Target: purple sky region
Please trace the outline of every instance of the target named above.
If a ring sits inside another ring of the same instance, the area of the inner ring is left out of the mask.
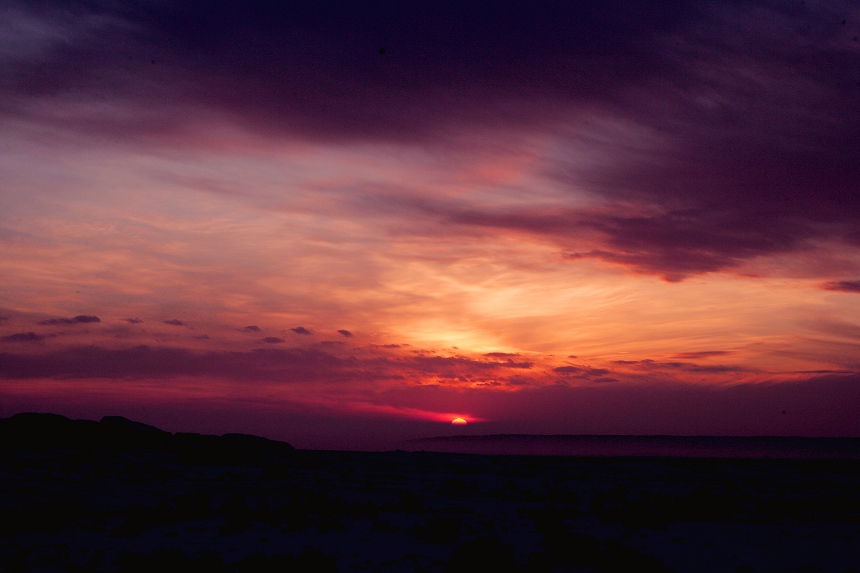
[[[0,365],[0,416],[31,409],[80,416],[124,415],[171,430],[256,432],[307,447],[375,449],[406,439],[449,432],[860,436],[860,357],[860,1],[570,2],[161,2],[10,0],[0,6]],[[470,423],[451,429],[455,416]]]

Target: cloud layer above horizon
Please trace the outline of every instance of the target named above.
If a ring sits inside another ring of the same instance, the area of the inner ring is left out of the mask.
[[[550,388],[716,388],[815,384],[821,377],[854,380],[860,366],[860,3],[855,1],[631,2],[524,3],[388,2],[365,3],[87,2],[11,1],[0,7],[0,158],[0,382],[17,396],[60,390],[72,379],[110,386],[120,380],[150,380],[167,395],[199,392],[192,380],[232,385],[263,401],[323,404],[338,411],[429,420],[457,414],[493,421],[492,397]],[[447,390],[451,404],[424,405],[418,393],[394,402],[397,391],[433,386]],[[549,400],[533,414],[562,419]],[[828,432],[808,422],[780,432]],[[852,386],[827,382],[821,392]],[[598,390],[622,400],[622,390]]]

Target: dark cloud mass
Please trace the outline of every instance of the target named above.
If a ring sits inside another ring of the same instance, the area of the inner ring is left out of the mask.
[[[177,319],[171,319],[169,320],[162,321],[164,322],[164,324],[175,326],[184,326],[185,324],[184,322]]]
[[[755,370],[750,368],[733,365],[702,365],[694,363],[682,362],[663,362],[650,359],[644,359],[642,360],[617,360],[613,362],[616,364],[630,366],[650,371],[664,371],[679,370],[689,372],[710,374],[750,372]],[[701,353],[688,353],[694,356],[701,356]]]
[[[299,327],[291,328],[290,330],[295,333],[301,335],[311,335],[312,333],[313,332],[301,326],[297,326]]]
[[[636,1],[614,1],[595,3],[473,3],[444,2],[355,4],[350,2],[298,3],[252,2],[241,7],[229,2],[184,1],[140,7],[118,3],[17,2],[23,23],[51,28],[79,41],[45,41],[41,51],[30,50],[29,61],[12,60],[6,63],[14,79],[3,88],[11,109],[26,99],[67,94],[101,93],[129,99],[159,98],[169,114],[186,102],[225,112],[260,130],[297,133],[317,139],[376,138],[414,139],[463,121],[481,125],[499,121],[497,110],[508,110],[507,122],[543,123],[547,100],[594,100],[627,84],[640,82],[663,65],[657,55],[641,48],[654,33],[668,32],[681,25],[692,7],[675,2],[661,10],[644,10]],[[378,57],[379,40],[387,42],[385,58]],[[149,81],[153,79],[172,80],[173,89]],[[32,59],[42,66],[36,74]]]
[[[261,338],[261,342],[269,344],[275,344],[284,343],[285,341],[284,339],[276,337],[266,337],[262,339]]]
[[[24,333],[18,333],[10,335],[4,336],[0,339],[0,341],[7,342],[37,342],[43,340],[45,336],[37,334],[33,332],[28,332]]]
[[[144,321],[138,318],[127,318],[123,320],[131,324],[140,324]]]
[[[341,329],[337,330],[338,333],[345,337],[352,337],[353,335],[354,334],[350,331],[345,329]]]
[[[736,270],[748,261],[839,243],[856,247],[860,229],[860,49],[857,24],[840,25],[843,13],[856,13],[856,2],[678,1],[647,3],[627,0],[569,2],[249,3],[187,1],[134,4],[107,2],[19,2],[9,14],[21,36],[0,60],[0,116],[25,118],[96,136],[133,136],[137,131],[168,138],[192,130],[196,109],[266,136],[320,141],[449,144],[451,133],[523,132],[554,134],[558,151],[544,167],[544,174],[574,192],[587,192],[602,200],[601,210],[561,204],[553,213],[465,204],[435,214],[450,224],[514,230],[555,240],[572,260],[594,259],[675,281],[700,273]],[[68,115],[43,111],[63,102],[104,102],[127,113]],[[584,153],[601,159],[590,163],[578,159]]]
[[[553,368],[553,372],[566,376],[581,378],[603,377],[610,373],[610,371],[606,369],[574,366],[565,366],[561,367]]]
[[[250,325],[245,327],[241,330],[244,332],[259,332],[261,331],[260,327],[259,327],[255,325]]]
[[[683,352],[675,354],[675,357],[686,360],[692,360],[726,355],[732,353],[729,351],[694,351],[692,352]]]
[[[82,323],[95,323],[102,322],[98,316],[88,315],[79,315],[72,318],[59,318],[40,321],[38,324],[43,325],[77,324]]]
[[[826,283],[821,287],[826,290],[855,293],[860,293],[860,281],[839,281],[835,282],[830,282]]]

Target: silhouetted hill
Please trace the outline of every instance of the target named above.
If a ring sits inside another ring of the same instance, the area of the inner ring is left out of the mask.
[[[223,458],[225,462],[236,463],[255,457],[280,457],[292,454],[295,450],[290,444],[257,436],[238,434],[227,434],[223,436],[183,433],[172,434],[149,425],[119,416],[105,416],[98,422],[87,420],[74,420],[61,415],[37,413],[22,413],[0,420],[0,450],[99,450],[172,454],[199,462],[214,461]]]

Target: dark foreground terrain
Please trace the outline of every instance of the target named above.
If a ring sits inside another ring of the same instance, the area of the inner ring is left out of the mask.
[[[297,451],[286,444],[243,435],[208,436],[168,433],[121,418],[105,418],[101,422],[73,421],[59,416],[26,414],[0,421],[0,571],[155,571],[164,566],[196,567],[210,571],[350,571],[695,572],[860,572],[860,463],[856,460],[491,456],[398,451],[383,453]]]

